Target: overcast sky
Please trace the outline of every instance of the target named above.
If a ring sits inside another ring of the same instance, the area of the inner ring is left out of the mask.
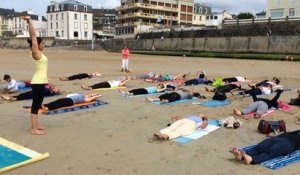
[[[212,7],[214,12],[218,12],[223,10],[227,10],[231,13],[237,14],[241,12],[250,12],[254,14],[262,11],[265,10],[266,6],[266,1],[268,0],[195,0],[195,2],[206,3],[210,5]],[[7,8],[11,9],[14,8],[17,12],[24,11],[29,9],[33,9],[34,14],[41,15],[45,15],[47,6],[50,4],[50,0],[0,0],[0,8]],[[101,8],[99,7],[108,8],[115,8],[115,7],[120,5],[120,0],[77,0],[80,2],[87,4],[92,5],[93,8]],[[56,0],[57,2],[61,2],[63,0]]]

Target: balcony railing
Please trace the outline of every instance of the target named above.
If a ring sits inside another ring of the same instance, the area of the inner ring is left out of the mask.
[[[129,18],[138,17],[143,18],[147,18],[158,19],[160,16],[162,20],[169,20],[178,21],[178,17],[169,16],[165,16],[156,14],[142,13],[129,13],[131,14],[119,15],[116,17],[117,20]]]
[[[168,7],[155,5],[142,3],[136,3],[132,4],[129,4],[117,7],[117,11],[125,10],[133,8],[139,8],[148,9],[152,9],[166,11],[174,12],[178,12],[178,8]]]
[[[157,23],[153,23],[141,22],[130,22],[128,23],[116,24],[116,27],[120,27],[133,26],[137,26],[144,25],[149,26],[153,26]]]

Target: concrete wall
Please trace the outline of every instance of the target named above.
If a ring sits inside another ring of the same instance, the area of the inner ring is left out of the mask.
[[[207,38],[169,38],[161,40],[162,39],[145,39],[133,40],[135,39],[127,40],[111,40],[104,42],[104,49],[112,51],[118,51],[122,49],[125,43],[127,44],[130,49],[137,50],[150,50],[154,47],[156,50],[175,51],[200,51],[223,52],[245,52],[268,53],[285,53],[300,54],[300,36],[273,36],[269,37],[263,36],[258,36],[256,37],[225,37],[219,38],[215,37]]]

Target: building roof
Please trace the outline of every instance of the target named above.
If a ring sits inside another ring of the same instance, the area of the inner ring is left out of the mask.
[[[21,12],[16,15],[19,16],[23,16],[27,15],[31,17],[32,20],[38,21],[39,20],[39,16],[37,15],[32,14],[28,14],[28,12],[26,11],[22,12]],[[47,21],[47,20],[43,15],[42,17],[42,21]]]
[[[91,6],[87,4],[86,4],[73,0],[67,0],[63,1],[57,4],[67,4],[76,5],[87,6]]]
[[[10,16],[11,17],[16,15],[16,13],[14,9],[8,9],[0,8],[0,16],[6,16],[6,17]]]
[[[265,13],[267,12],[263,11],[255,14],[257,15],[255,16],[265,16],[267,14]]]

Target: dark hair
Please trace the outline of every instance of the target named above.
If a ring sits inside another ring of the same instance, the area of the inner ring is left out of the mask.
[[[200,97],[200,93],[193,93],[193,96],[196,97]]]
[[[281,82],[280,81],[278,78],[274,77],[273,79],[277,85]]]
[[[41,42],[42,44],[43,38],[42,37],[35,37],[37,38],[38,46]],[[32,39],[30,38],[26,41],[29,43],[30,47],[31,49],[32,47]]]
[[[204,75],[203,73],[199,75],[199,78],[205,78],[205,73]]]
[[[11,78],[10,75],[6,74],[5,74],[3,78],[5,80],[7,80]]]

